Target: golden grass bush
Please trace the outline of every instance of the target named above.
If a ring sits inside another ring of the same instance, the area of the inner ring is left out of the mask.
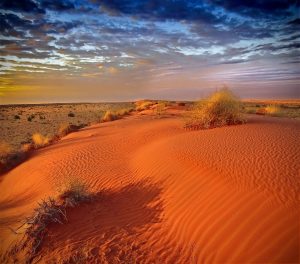
[[[245,107],[244,110],[245,113],[248,114],[255,114],[256,112],[256,108],[252,107]]]
[[[72,124],[64,123],[62,124],[61,124],[58,130],[58,134],[57,137],[60,138],[65,136],[71,133],[76,131],[81,128],[85,126],[84,124],[80,125],[74,125]]]
[[[28,157],[29,151],[33,148],[32,144],[25,144],[27,149],[27,145],[28,145],[28,150],[23,148],[24,144],[19,151],[13,150],[13,149],[10,145],[5,142],[1,141],[0,144],[0,174],[1,174],[8,171],[22,162]]]
[[[0,172],[2,172],[7,165],[7,164],[9,161],[10,157],[12,153],[12,149],[10,145],[7,143],[3,141],[0,141]]]
[[[147,100],[143,100],[135,102],[136,110],[137,111],[141,111],[149,109],[151,106],[155,104],[155,102]]]
[[[27,153],[33,150],[34,148],[33,144],[29,143],[24,143],[26,144],[22,144],[20,150],[22,151],[20,152]]]
[[[117,120],[118,118],[118,116],[115,112],[108,110],[104,115],[102,119],[103,122],[107,122]]]
[[[198,129],[205,129],[223,126],[229,125],[240,124],[245,122],[242,111],[242,107],[240,101],[228,88],[224,88],[214,93],[206,99],[197,102],[187,118],[186,124],[185,128]]]
[[[50,138],[39,133],[36,133],[32,135],[32,139],[34,147],[37,148],[43,147],[49,144],[50,142]]]
[[[168,105],[169,104],[165,102],[167,101],[160,101],[162,102],[158,102],[158,104],[157,104],[155,109],[155,113],[157,116],[161,116],[166,112],[166,108]]]
[[[121,109],[117,111],[116,110],[116,114],[121,117],[122,116],[129,115],[132,110],[132,108],[123,108],[125,109]]]
[[[0,141],[0,157],[1,159],[7,157],[10,153],[11,155],[12,149],[12,148],[9,144],[4,141]]]
[[[274,116],[276,116],[280,115],[281,111],[281,107],[278,105],[267,105],[269,106],[265,107],[265,110],[266,114]]]

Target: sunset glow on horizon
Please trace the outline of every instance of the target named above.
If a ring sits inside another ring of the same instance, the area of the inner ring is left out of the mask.
[[[300,76],[300,34],[299,1],[266,0],[262,1],[176,0],[157,1],[153,0],[78,0],[3,0],[0,4],[1,27],[0,38],[0,104],[22,103],[74,102],[127,101],[142,98],[181,100],[193,100],[205,95],[223,85],[229,86],[240,98],[299,98]]]

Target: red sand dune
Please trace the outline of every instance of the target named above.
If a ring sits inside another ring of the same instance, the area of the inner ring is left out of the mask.
[[[18,227],[18,221],[29,215],[40,199],[56,194],[56,187],[68,176],[79,178],[88,184],[92,191],[100,195],[92,202],[70,209],[67,224],[50,226],[50,235],[43,244],[40,263],[51,261],[59,263],[71,256],[84,256],[88,263],[216,263],[275,262],[295,263],[299,261],[299,206],[300,122],[293,120],[252,116],[248,124],[200,131],[187,131],[183,129],[183,120],[177,115],[158,119],[147,115],[135,115],[125,119],[92,126],[69,135],[56,144],[37,151],[33,157],[5,175],[0,184],[0,245],[2,254],[17,237],[7,227]]]

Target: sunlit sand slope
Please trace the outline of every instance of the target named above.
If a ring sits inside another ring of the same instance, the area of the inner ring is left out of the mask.
[[[30,214],[40,199],[56,195],[56,191],[66,177],[80,178],[90,186],[91,191],[97,194],[92,202],[68,210],[68,224],[50,226],[49,235],[43,244],[40,262],[53,261],[57,263],[72,259],[83,259],[88,263],[234,263],[257,262],[286,262],[295,263],[299,261],[299,206],[300,122],[286,119],[259,117],[251,117],[248,124],[202,131],[187,131],[183,129],[183,121],[174,110],[174,115],[159,119],[147,114],[93,126],[68,136],[58,143],[40,150],[30,159],[5,175],[0,184],[0,242],[2,254],[18,237],[7,228],[19,226],[18,221]]]

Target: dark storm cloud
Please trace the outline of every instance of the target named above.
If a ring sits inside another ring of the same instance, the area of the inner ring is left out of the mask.
[[[298,25],[299,27],[300,23],[300,18],[297,18],[288,22],[288,25]]]
[[[161,0],[130,0],[126,1],[118,0],[98,0],[97,3],[99,3],[103,11],[114,14],[121,14],[140,17],[140,18],[151,19],[158,19],[163,20],[172,19],[176,20],[199,21],[204,21],[212,23],[220,20],[207,8],[203,2],[199,1],[191,1],[179,0],[175,1],[169,0],[159,1]]]
[[[69,1],[57,0],[41,0],[39,1],[42,8],[47,9],[59,11],[64,11],[74,9],[75,7],[73,3]]]
[[[210,3],[216,5],[220,6],[226,9],[226,10],[246,15],[250,16],[257,17],[261,16],[262,18],[266,16],[273,16],[277,15],[282,16],[287,16],[291,15],[291,11],[289,10],[291,7],[295,7],[299,6],[299,1],[295,0],[259,0],[261,1],[246,0],[242,1],[238,0],[209,0]]]
[[[40,13],[44,13],[44,10],[40,8],[39,7],[34,1],[30,0],[2,0],[0,3],[0,9],[15,11],[21,12]]]
[[[0,9],[5,10],[17,12],[24,12],[30,14],[45,14],[47,10],[62,11],[71,10],[75,8],[74,4],[72,2],[65,0],[40,0],[36,1],[28,0],[3,0],[0,4]]]
[[[21,18],[14,14],[0,14],[0,18],[2,22],[0,25],[1,33],[5,35],[14,35],[14,32],[18,32],[23,35],[27,31],[39,33],[43,34],[50,33],[65,32],[79,25],[80,23],[79,21],[75,22],[60,22],[62,21],[54,22],[50,22],[43,18],[31,19]]]

